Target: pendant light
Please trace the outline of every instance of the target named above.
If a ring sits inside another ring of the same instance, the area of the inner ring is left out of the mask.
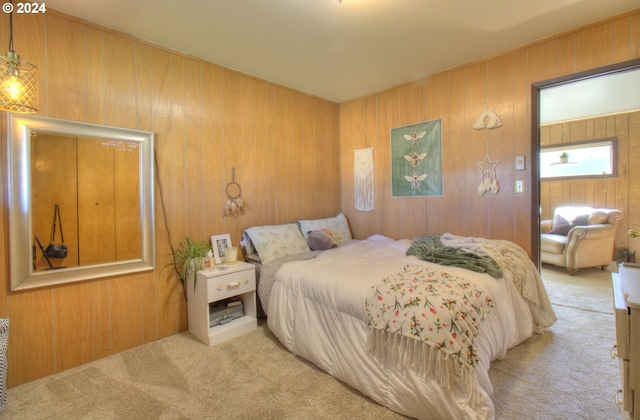
[[[19,56],[13,49],[13,28],[12,13],[9,13],[9,28],[10,32],[9,41],[9,50],[6,56],[0,56],[0,110],[13,113],[24,113],[33,114],[38,112],[38,92],[36,75],[37,71],[36,67],[27,62],[20,60]]]

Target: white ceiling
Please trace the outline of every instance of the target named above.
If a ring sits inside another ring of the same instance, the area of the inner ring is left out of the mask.
[[[605,115],[609,115],[623,112],[636,111],[640,108],[640,70],[626,71],[573,82],[543,89],[540,92],[540,124],[547,124]]]
[[[46,6],[69,14],[272,82],[339,103],[407,82],[629,10],[640,7],[640,0],[344,0],[256,0],[46,0]]]

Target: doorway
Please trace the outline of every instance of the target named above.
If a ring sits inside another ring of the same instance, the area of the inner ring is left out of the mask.
[[[633,213],[633,209],[640,207],[640,195],[637,189],[640,184],[640,104],[640,95],[633,89],[640,89],[640,59],[629,61],[532,84],[532,147],[531,151],[532,219],[532,254],[534,262],[540,267],[540,221],[548,216],[558,204],[617,208],[623,211],[624,217],[619,223],[614,254],[612,258],[617,259],[620,252],[624,250],[631,252],[640,247],[640,243],[631,242],[627,235],[627,230],[640,228],[640,214]],[[540,152],[545,143],[567,144],[594,139],[607,132],[612,133],[618,140],[617,176],[598,176],[573,178],[563,185],[563,181],[557,181],[552,187],[540,180]],[[552,130],[555,137],[551,139]]]

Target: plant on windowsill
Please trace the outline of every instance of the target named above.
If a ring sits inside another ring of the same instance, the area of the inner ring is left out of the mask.
[[[180,277],[181,281],[185,287],[191,274],[193,274],[193,286],[195,291],[197,277],[196,274],[202,266],[203,258],[208,257],[211,250],[211,246],[209,242],[204,240],[200,241],[196,241],[189,237],[187,237],[184,241],[180,243],[174,253],[174,266]],[[186,288],[185,290],[185,297],[186,295]]]
[[[560,156],[560,162],[563,163],[568,163],[569,156],[567,152],[563,152]]]

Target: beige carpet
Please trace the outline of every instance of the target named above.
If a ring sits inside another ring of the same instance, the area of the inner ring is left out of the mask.
[[[9,389],[9,402],[1,419],[397,419],[402,417],[380,406],[286,351],[262,323],[256,331],[210,348],[199,343],[188,333],[183,333],[20,386]],[[510,351],[505,359],[492,364],[490,376],[495,388],[493,397],[498,419],[613,419],[621,416],[614,403],[614,394],[619,385],[618,365],[609,355],[614,339],[614,322],[611,306],[610,273],[597,270],[580,271],[580,277],[569,277],[561,270],[544,267],[543,276],[559,319],[548,334],[535,336]]]

